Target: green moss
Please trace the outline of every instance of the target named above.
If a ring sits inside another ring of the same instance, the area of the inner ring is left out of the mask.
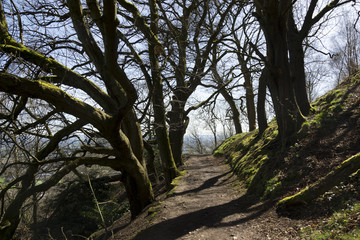
[[[215,153],[227,155],[227,161],[243,186],[250,189],[256,189],[261,191],[264,187],[266,179],[259,178],[260,175],[263,175],[264,167],[266,165],[271,167],[273,165],[267,164],[272,158],[277,149],[269,147],[276,141],[278,134],[277,126],[275,119],[269,123],[269,127],[263,134],[259,135],[258,130],[253,131],[249,133],[238,134],[227,140],[219,147]]]
[[[251,133],[243,133],[237,134],[227,139],[219,146],[214,150],[213,155],[216,156],[222,156],[232,152],[233,151],[238,147],[238,143],[241,142],[243,141],[241,140],[245,140],[250,136],[254,135],[254,132],[249,132]],[[242,143],[243,145],[246,143]]]
[[[301,228],[300,233],[300,237],[303,239],[337,239],[341,239],[354,240],[360,238],[360,226],[358,220],[360,217],[360,204],[358,203],[353,205],[349,205],[347,209],[336,212],[330,217],[322,221],[317,224],[311,225]]]
[[[339,88],[333,90],[328,93],[322,97],[318,98],[314,104],[316,107],[317,111],[311,121],[310,125],[315,127],[329,130],[334,127],[337,122],[339,114],[344,110],[344,104],[347,100],[346,98],[347,88],[343,88],[339,87]]]
[[[343,100],[343,96],[345,95],[347,88],[343,88],[339,87],[339,88],[333,90],[329,92],[325,95],[321,97],[320,97],[312,104],[314,105],[316,109],[318,109],[325,106],[339,103],[340,102]]]
[[[266,187],[262,198],[264,199],[265,198],[272,197],[276,196],[276,195],[282,187],[282,183],[277,175],[266,182]]]
[[[300,129],[297,134],[300,137],[304,137],[308,132],[310,128],[311,124],[309,121],[304,121],[302,124],[301,128]]]
[[[148,216],[152,217],[150,218],[152,219],[156,217],[158,213],[158,209],[159,210],[161,206],[159,203],[159,205],[151,207],[148,209]]]
[[[158,210],[160,207],[160,205],[155,206],[151,207],[148,209],[148,215],[150,215],[157,211],[158,211]]]
[[[314,108],[316,109],[315,114],[311,122],[311,125],[320,128],[328,128],[333,126],[337,121],[338,116],[345,110],[344,106],[349,96],[349,83],[345,83],[342,85],[340,85],[335,89],[329,92],[325,95],[317,99],[313,104]]]
[[[234,173],[237,175],[241,183],[248,189],[249,193],[254,194],[260,197],[275,197],[283,191],[289,186],[295,184],[299,181],[300,173],[289,168],[286,173],[282,172],[281,181],[276,175],[284,162],[282,157],[284,153],[280,153],[277,124],[275,118],[269,123],[269,127],[261,135],[256,131],[236,135],[228,139],[213,152],[217,156],[225,156]],[[298,147],[304,137],[306,139],[309,133],[316,134],[319,138],[324,133],[332,133],[334,129],[338,126],[339,121],[345,114],[348,99],[351,95],[349,83],[344,83],[325,95],[319,98],[312,104],[311,115],[306,117],[305,121],[303,122],[294,139],[298,144],[291,147],[292,151],[286,161],[300,162],[301,152]],[[360,80],[353,78],[350,85],[358,86],[351,83]],[[360,71],[357,76],[360,78]],[[302,165],[302,162],[297,165]]]
[[[179,185],[179,181],[187,172],[185,169],[184,171],[180,171],[180,175],[178,177],[174,178],[171,184],[172,188],[167,194],[168,197],[172,196],[173,194],[174,196],[174,191],[175,191],[177,186]]]
[[[283,198],[283,199],[278,202],[278,206],[281,206],[285,204],[286,206],[288,203],[292,203],[290,205],[296,204],[300,203],[295,200],[300,196],[307,193],[305,192],[310,188],[308,187],[307,187],[303,189],[297,193],[291,196]]]

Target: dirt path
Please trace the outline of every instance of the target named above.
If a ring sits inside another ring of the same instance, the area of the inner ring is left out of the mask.
[[[158,214],[155,218],[151,220],[151,224],[134,238],[137,240],[154,240],[189,239],[193,240],[198,239],[233,240],[248,239],[297,239],[295,228],[299,223],[296,221],[277,216],[271,204],[272,203],[254,203],[250,197],[236,191],[237,182],[236,177],[231,175],[229,167],[220,160],[210,156],[194,156],[186,161],[185,167],[187,174],[179,180],[179,185],[175,190],[175,194],[162,202],[158,210]],[[128,235],[123,231],[134,231],[133,227],[126,227],[116,234],[119,238],[114,239],[123,239],[120,234]],[[135,223],[134,226],[140,225]]]

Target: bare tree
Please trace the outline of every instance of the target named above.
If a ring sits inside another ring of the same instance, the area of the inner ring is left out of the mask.
[[[256,16],[265,35],[267,48],[266,65],[269,72],[268,84],[272,98],[279,128],[279,134],[282,141],[282,146],[285,147],[288,137],[295,133],[303,120],[301,116],[309,114],[310,105],[307,97],[305,77],[303,41],[309,34],[314,25],[320,21],[323,17],[334,9],[344,4],[352,2],[347,0],[342,1],[336,0],[329,1],[327,5],[321,7],[317,0],[311,0],[301,21],[295,22],[293,11],[293,1],[287,0],[272,1],[266,0],[258,0],[254,2],[256,9],[255,17]]]
[[[167,59],[170,64],[170,68],[165,75],[167,80],[175,80],[168,84],[172,91],[172,98],[170,103],[171,109],[167,114],[169,118],[169,134],[171,146],[176,164],[181,166],[182,162],[182,153],[183,139],[188,123],[188,115],[189,111],[184,109],[189,98],[199,85],[202,79],[208,71],[208,62],[211,51],[215,47],[218,40],[223,37],[221,31],[224,26],[230,11],[236,5],[236,1],[224,1],[220,4],[216,1],[207,1],[185,1],[181,2],[177,1],[166,2],[160,1],[158,3],[161,14],[162,26],[162,37],[168,48],[168,57]],[[238,5],[242,6],[242,0]]]
[[[340,37],[341,41],[335,40],[335,52],[331,62],[331,68],[336,69],[337,81],[337,85],[341,82],[344,77],[349,76],[355,74],[359,69],[360,65],[360,41],[359,34],[354,23],[350,22],[350,20],[346,20],[343,29],[342,27],[338,36]]]
[[[66,5],[62,2],[36,2],[28,6],[21,17],[33,16],[20,24],[7,17],[6,12],[11,13],[11,5],[4,5],[0,3],[0,49],[2,53],[1,60],[4,64],[0,76],[0,91],[16,95],[14,104],[21,112],[26,110],[27,99],[41,99],[51,107],[53,111],[67,117],[58,120],[66,123],[38,153],[30,155],[32,160],[24,174],[18,178],[17,183],[21,182],[21,189],[18,194],[21,199],[13,201],[2,218],[1,235],[3,239],[9,239],[17,227],[19,210],[24,198],[31,196],[34,191],[44,191],[60,180],[68,172],[82,164],[96,164],[109,167],[121,171],[129,200],[132,216],[135,217],[153,198],[152,188],[148,177],[143,152],[143,143],[140,129],[133,107],[137,97],[137,90],[120,63],[118,27],[117,6],[116,1],[105,1],[102,6],[98,1],[87,1],[87,5],[77,1],[68,1]],[[103,157],[90,158],[85,155],[79,155],[51,160],[51,153],[56,150],[60,140],[84,126],[91,126],[95,134],[107,142],[107,146],[97,145],[92,141],[82,151],[86,153],[99,154]],[[63,167],[44,184],[34,186],[34,173],[42,166],[54,161],[61,162]],[[4,117],[5,122],[14,121],[13,113]],[[137,28],[149,28],[144,22],[138,21]],[[48,115],[39,118],[36,122],[47,121]],[[15,115],[17,121],[24,121]],[[21,26],[27,24],[26,31]],[[42,8],[49,11],[37,11]],[[54,28],[63,30],[54,32]],[[76,56],[68,59],[68,55]]]
[[[206,147],[202,139],[200,134],[196,128],[192,128],[194,129],[191,129],[190,135],[188,138],[187,143],[185,146],[188,152],[191,153],[202,154],[206,153]]]
[[[218,67],[217,49],[214,49],[212,53],[212,65],[211,69],[214,81],[216,84],[213,88],[217,89],[219,92],[223,97],[229,106],[231,111],[232,118],[233,124],[234,124],[236,133],[242,133],[242,128],[240,120],[240,109],[239,109],[235,100],[231,92],[234,91],[234,87],[229,88],[228,85],[233,81],[235,81],[235,79],[233,71],[231,70],[224,76],[222,77],[217,69]],[[208,85],[206,86],[210,86],[212,85]],[[217,116],[212,116],[215,117]]]
[[[153,108],[154,114],[154,124],[157,142],[159,149],[160,155],[163,165],[167,188],[170,189],[172,180],[180,174],[175,164],[170,144],[166,123],[165,108],[164,103],[163,82],[159,60],[160,57],[166,55],[164,48],[160,43],[158,39],[159,26],[159,16],[156,1],[149,1],[150,23],[150,28],[145,28],[142,26],[138,26],[138,28],[148,40],[148,49],[151,75],[147,73],[147,68],[142,68],[143,62],[142,60],[133,49],[132,51],[134,56],[139,64],[141,69],[147,80],[147,85],[149,89],[149,93]],[[146,22],[145,18],[140,16],[139,10],[131,3],[124,1],[120,1],[121,6],[126,9],[132,14],[132,18],[126,17],[136,26],[138,21]],[[128,47],[134,49],[134,47],[128,43]]]

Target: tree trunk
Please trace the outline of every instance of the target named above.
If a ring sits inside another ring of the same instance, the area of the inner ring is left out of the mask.
[[[147,158],[147,164],[148,174],[150,181],[156,184],[160,183],[159,182],[158,175],[155,165],[155,154],[153,148],[149,142],[148,141],[144,141],[144,146],[147,152],[148,157]]]
[[[261,75],[259,79],[258,97],[257,106],[257,111],[258,121],[259,133],[261,134],[265,131],[268,126],[267,121],[265,106],[266,96],[266,87],[267,83],[268,73],[266,68],[264,68]]]
[[[304,116],[308,115],[310,110],[310,106],[307,93],[306,86],[305,65],[304,60],[304,52],[302,44],[303,38],[300,36],[294,21],[292,10],[289,15],[288,32],[288,41],[290,61],[291,74],[293,81],[296,100],[301,112]]]
[[[17,202],[13,201],[9,207],[7,209],[6,213],[5,213],[1,222],[0,231],[0,239],[7,240],[11,240],[20,222],[20,212],[22,205],[22,203],[27,199],[21,198],[19,198]]]
[[[251,83],[252,82],[248,82],[245,80],[246,98],[247,113],[249,125],[249,131],[252,131],[256,129],[256,113],[255,109],[254,96],[253,87]]]
[[[158,58],[159,54],[155,52],[155,48],[158,47],[157,43],[149,42],[149,55],[150,59],[151,71],[153,83],[153,89],[151,89],[153,93],[152,102],[153,100],[154,117],[154,121],[156,137],[164,172],[167,189],[172,189],[171,183],[173,179],[179,175],[179,172],[175,164],[171,147],[169,137],[167,130],[166,123],[164,100],[163,92],[162,79],[160,72],[159,62]],[[158,11],[156,3],[154,0],[150,0],[151,20],[150,28],[156,36],[158,32]]]
[[[298,130],[303,120],[296,102],[293,83],[290,70],[288,54],[287,21],[290,9],[288,7],[289,5],[282,2],[274,1],[266,1],[266,11],[261,4],[257,2],[257,16],[265,35],[267,48],[267,59],[266,66],[269,71],[269,80],[268,84],[274,106],[278,128],[283,151],[289,138]]]
[[[165,124],[165,119],[163,119],[163,125],[159,127],[159,121],[155,121],[156,127],[155,131],[157,139],[157,142],[162,163],[165,177],[166,183],[167,188],[170,189],[172,188],[171,184],[172,180],[178,176],[179,176],[179,172],[176,167],[171,148],[170,143]],[[154,115],[156,115],[155,106],[154,108]]]
[[[152,76],[154,83],[153,96],[154,120],[154,124],[156,137],[156,141],[158,145],[160,156],[165,177],[166,185],[168,189],[172,189],[171,183],[173,179],[179,175],[179,172],[175,164],[175,163],[166,126],[165,115],[165,108],[164,103],[163,88],[160,73],[155,69],[159,68],[153,68],[152,72]],[[157,64],[153,62],[155,60],[152,60],[152,64]],[[152,59],[156,57],[154,54]]]
[[[336,169],[331,172],[326,176],[315,183],[306,188],[292,196],[283,199],[278,202],[278,208],[284,208],[300,204],[309,203],[335,186],[339,184],[345,180],[351,174],[355,172],[360,169],[360,152],[341,163]]]
[[[123,182],[125,186],[129,200],[131,213],[133,218],[139,214],[141,210],[154,200],[154,197],[150,180],[147,173],[146,166],[142,166],[142,159],[138,159],[135,154],[132,150],[131,144],[129,140],[123,131],[119,129],[116,130],[117,121],[113,123],[114,129],[109,121],[107,132],[104,132],[104,135],[111,145],[116,152],[117,159],[113,161],[115,162],[110,167],[116,170],[120,170],[123,175]]]
[[[224,98],[229,105],[232,112],[232,117],[236,133],[236,134],[241,133],[242,133],[242,127],[240,121],[240,113],[234,100],[232,96],[227,92],[225,88],[221,88],[220,93]]]
[[[306,86],[306,79],[304,69],[304,57],[301,42],[296,46],[291,46],[290,49],[290,64],[293,81],[294,90],[296,98],[296,102],[299,107],[300,110],[302,115],[306,116],[309,114],[310,110],[310,106],[307,93]],[[294,41],[291,45],[295,45]]]
[[[250,71],[246,64],[246,62],[243,56],[242,57],[240,53],[238,53],[238,59],[240,63],[242,74],[243,72],[244,80],[245,94],[246,100],[247,114],[249,126],[249,131],[252,131],[256,129],[256,113],[254,99],[254,92],[252,82],[251,72]]]
[[[158,67],[153,67],[152,73],[152,77],[154,82],[153,96],[154,122],[156,138],[163,167],[166,183],[167,188],[171,190],[171,183],[173,179],[179,175],[179,171],[178,171],[174,160],[169,138],[166,125],[165,113],[165,109],[163,101],[163,89],[161,77],[158,71]],[[152,65],[158,65],[157,61],[154,63],[156,57],[154,54],[151,60]]]
[[[145,168],[144,168],[138,163],[136,167],[134,164],[129,164],[121,170],[123,177],[122,181],[125,185],[126,191],[130,205],[131,216],[133,219],[149,204],[154,200],[154,196],[152,191],[152,187]],[[135,159],[132,160],[135,164]],[[139,163],[139,161],[136,162]]]
[[[292,82],[290,76],[290,71],[288,63],[286,37],[280,33],[275,31],[273,36],[276,36],[271,42],[270,46],[267,47],[271,49],[268,55],[272,61],[271,65],[269,69],[270,70],[269,87],[273,102],[278,125],[279,134],[282,141],[282,147],[286,142],[288,137],[295,133],[297,129],[297,119],[298,111],[293,90]]]
[[[232,117],[235,129],[236,134],[241,133],[242,133],[242,129],[240,121],[240,113],[238,108],[233,98],[225,88],[223,81],[220,76],[217,70],[216,66],[215,65],[212,69],[212,72],[216,82],[217,82],[218,88],[220,93],[224,98],[229,105],[230,108],[232,112]],[[213,56],[217,55],[216,54],[216,52],[215,52]]]
[[[179,166],[183,165],[182,152],[183,145],[183,141],[186,130],[188,123],[182,124],[180,122],[174,123],[170,120],[169,138],[170,138],[171,147],[176,165]],[[179,127],[175,127],[176,124]]]
[[[192,10],[188,9],[184,9],[181,30],[178,37],[177,41],[178,53],[178,64],[174,67],[176,83],[176,87],[173,92],[171,103],[171,110],[168,114],[169,124],[169,136],[175,162],[177,166],[183,165],[182,153],[183,147],[183,141],[185,133],[189,123],[189,119],[185,112],[185,105],[190,95],[195,89],[190,89],[189,85],[185,80],[187,70],[187,52],[189,28],[189,17]]]
[[[294,95],[293,94],[287,63],[283,63],[272,69],[272,71],[269,83],[269,87],[275,111],[279,134],[281,141],[283,151],[288,140],[298,129],[300,125],[299,118],[299,114]]]
[[[153,194],[152,189],[147,170],[146,162],[143,155],[144,147],[143,141],[139,124],[135,113],[132,108],[127,114],[121,123],[122,131],[125,135],[122,135],[120,130],[120,137],[127,138],[129,142],[128,146],[122,145],[128,149],[123,150],[121,156],[128,155],[129,163],[128,162],[122,171],[123,176],[122,181],[125,187],[128,198],[130,205],[130,209],[132,218],[135,218],[142,210],[146,206],[153,201]],[[122,142],[126,142],[125,138]]]
[[[136,115],[133,109],[127,113],[125,118],[121,121],[123,131],[127,137],[129,139],[132,150],[134,153],[136,157],[141,163],[142,166],[146,166],[146,163],[143,154],[144,149],[143,140],[142,138],[140,126]]]
[[[139,186],[137,179],[135,179],[125,171],[122,171],[122,181],[125,187],[126,191],[126,192],[130,206],[131,218],[134,219],[137,215],[141,213],[141,212],[145,207],[146,206],[151,203],[152,199],[149,202],[149,199],[142,197],[146,195],[140,193],[147,191],[147,189],[142,189],[138,187],[143,185],[141,183]]]
[[[25,173],[21,182],[21,188],[16,195],[14,199],[7,208],[2,218],[0,226],[0,239],[7,240],[11,240],[20,222],[20,213],[23,204],[27,199],[31,195],[27,194],[28,190],[31,186],[34,181],[34,176],[38,169],[38,166],[31,166]]]
[[[185,135],[189,120],[185,113],[185,104],[188,96],[184,92],[185,88],[178,87],[174,92],[173,98],[171,101],[171,110],[168,114],[169,122],[169,134],[171,146],[174,157],[175,162],[177,166],[183,165],[182,152],[184,135]]]

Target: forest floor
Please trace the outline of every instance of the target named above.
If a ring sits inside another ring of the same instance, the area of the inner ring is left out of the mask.
[[[236,240],[245,239],[299,239],[297,232],[304,223],[304,220],[296,220],[278,216],[273,202],[257,202],[242,189],[236,177],[231,173],[230,168],[222,158],[216,158],[210,155],[192,156],[185,162],[186,174],[178,181],[178,185],[174,190],[172,195],[167,197],[163,195],[157,197],[157,202],[135,220],[129,223],[129,215],[115,223],[108,232],[111,236],[105,239],[133,239],[140,240],[155,239],[160,240],[183,239],[222,239]]]

